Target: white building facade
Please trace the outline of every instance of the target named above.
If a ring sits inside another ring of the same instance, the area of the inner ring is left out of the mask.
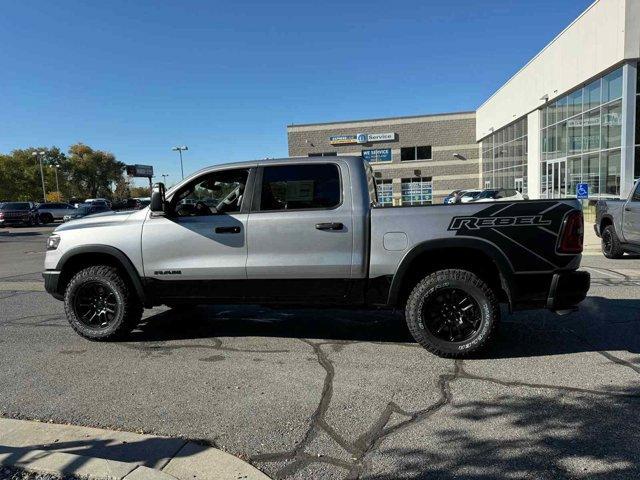
[[[516,188],[532,198],[554,198],[575,197],[578,183],[586,183],[589,187],[589,198],[626,197],[632,188],[634,179],[640,177],[640,86],[638,62],[640,58],[640,0],[599,0],[594,3],[476,110],[476,139],[481,145],[481,186],[485,188]]]

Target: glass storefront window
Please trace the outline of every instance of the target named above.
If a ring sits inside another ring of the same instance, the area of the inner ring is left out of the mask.
[[[600,193],[600,184],[599,177],[600,179],[599,164],[599,154],[595,154],[593,155],[589,155],[584,157],[583,171],[583,181],[589,184],[590,188],[590,193],[596,195]]]
[[[583,141],[582,143],[583,151],[587,151],[598,150],[600,147],[600,113],[597,109],[589,112],[583,116]]]
[[[571,157],[567,159],[568,190],[568,195],[575,195],[577,186],[581,182],[582,174],[582,159],[579,155],[578,157]]]
[[[582,96],[583,94],[582,89],[572,93],[567,97],[568,101],[568,117],[574,116],[582,112]]]
[[[431,178],[403,178],[401,186],[402,205],[423,205],[432,203],[432,185]]]
[[[611,73],[603,78],[602,85],[602,102],[605,103],[622,97],[622,68],[620,68]]]
[[[377,180],[376,183],[377,185],[378,203],[383,206],[391,206],[393,203],[393,191],[392,180],[388,179],[383,180]]]
[[[600,193],[606,195],[616,196],[620,194],[620,174],[621,154],[619,150],[607,152],[602,154],[600,161],[600,185],[601,189]]]
[[[615,102],[602,109],[601,130],[601,142],[602,148],[611,148],[620,147],[621,143],[622,111],[622,107],[621,102]]]
[[[568,136],[568,153],[571,154],[579,153],[582,151],[583,141],[583,124],[581,115],[568,120],[567,124]]]
[[[527,182],[526,173],[527,153],[527,117],[523,117],[515,122],[495,132],[487,138],[486,145],[494,147],[485,149],[485,140],[482,141],[483,154],[482,185],[486,188],[511,188],[522,189],[526,194]]]
[[[599,79],[593,82],[585,87],[584,98],[585,107],[584,110],[589,110],[596,107],[600,105],[601,95],[601,80]]]
[[[567,113],[568,113],[567,106],[568,101],[567,97],[563,97],[557,101],[556,104],[556,121],[561,121],[572,115],[570,112],[568,116]]]

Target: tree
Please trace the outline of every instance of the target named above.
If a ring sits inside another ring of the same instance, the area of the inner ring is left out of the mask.
[[[70,182],[77,191],[74,196],[81,197],[100,197],[111,198],[113,195],[111,185],[121,179],[125,167],[124,163],[117,161],[112,153],[98,150],[94,150],[90,147],[81,143],[70,146],[68,153],[69,167],[68,175]]]
[[[55,190],[55,169],[48,166],[57,164],[63,166],[67,157],[56,147],[48,148],[44,147],[17,149],[6,155],[0,155],[0,199],[7,200],[21,200],[26,201],[43,200],[42,183],[40,168],[39,157],[34,157],[33,152],[46,152],[42,156],[45,190],[50,191]],[[59,183],[62,187],[64,182]]]
[[[114,198],[122,200],[126,199],[131,197],[131,188],[128,180],[125,176],[121,176],[116,182],[114,193]]]

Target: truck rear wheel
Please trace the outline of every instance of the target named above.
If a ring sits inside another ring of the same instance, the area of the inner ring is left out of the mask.
[[[495,294],[489,286],[472,272],[459,269],[448,269],[435,272],[423,278],[412,290],[407,301],[405,314],[408,327],[415,340],[427,350],[439,356],[449,358],[459,358],[467,356],[484,348],[492,338],[500,319],[500,310]]]
[[[611,259],[619,259],[624,255],[624,251],[621,247],[619,239],[616,234],[615,229],[613,225],[606,226],[601,235],[602,239],[602,251],[605,257]]]
[[[115,267],[104,265],[89,266],[75,274],[66,287],[64,298],[65,311],[70,324],[77,333],[90,340],[113,340],[125,337],[140,321],[143,309],[141,304]]]

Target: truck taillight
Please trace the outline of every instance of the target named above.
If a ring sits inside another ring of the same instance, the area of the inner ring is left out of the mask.
[[[566,254],[578,254],[582,252],[583,248],[584,228],[583,215],[581,211],[572,211],[565,217],[561,231],[561,235],[558,245],[558,252]]]
[[[0,219],[3,218],[4,218],[4,213],[2,212],[0,212]]]

